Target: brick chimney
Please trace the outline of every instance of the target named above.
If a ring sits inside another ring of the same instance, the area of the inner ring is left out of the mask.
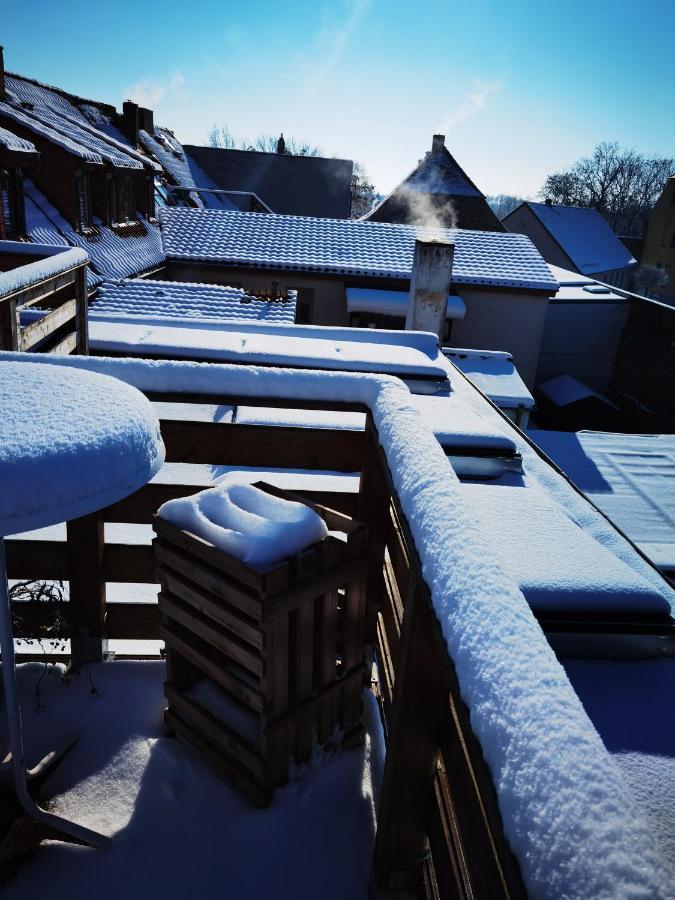
[[[415,243],[413,266],[411,278],[409,299],[405,326],[406,330],[418,330],[436,333],[441,339],[444,333],[454,254],[454,244],[450,242],[423,240],[418,239]]]
[[[4,71],[4,59],[3,52],[4,48],[0,44],[0,101],[5,100],[6,96],[5,84]]]
[[[122,125],[122,131],[134,146],[138,145],[139,116],[139,109],[136,103],[127,100],[123,102]]]
[[[152,110],[143,107],[139,107],[139,128],[152,135],[154,131],[154,115]]]
[[[432,140],[432,146],[431,150],[432,154],[437,154],[443,151],[445,147],[445,135],[439,134],[434,134]]]

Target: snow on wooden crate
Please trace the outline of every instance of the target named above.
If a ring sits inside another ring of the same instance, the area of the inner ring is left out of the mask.
[[[309,759],[315,740],[323,746],[335,741],[337,735],[359,735],[364,668],[365,578],[369,566],[368,530],[364,524],[322,506],[308,503],[321,517],[332,534],[311,547],[265,569],[251,567],[222,550],[158,517],[154,519],[157,574],[161,587],[159,601],[167,659],[165,694],[169,704],[164,717],[169,728],[190,743],[258,806],[268,803],[273,789],[287,780],[290,758],[301,764]],[[260,482],[257,486],[278,497],[306,502],[301,498]]]

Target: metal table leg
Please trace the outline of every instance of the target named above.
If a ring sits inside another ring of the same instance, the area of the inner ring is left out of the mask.
[[[105,848],[111,844],[111,839],[43,810],[35,803],[28,791],[26,766],[24,754],[20,706],[18,700],[15,666],[14,641],[8,588],[4,540],[0,537],[0,645],[2,652],[2,673],[15,788],[18,801],[29,816],[48,826],[58,830],[96,848]]]

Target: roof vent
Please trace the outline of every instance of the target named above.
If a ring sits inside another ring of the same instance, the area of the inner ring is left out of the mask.
[[[445,148],[445,135],[439,134],[434,134],[432,140],[432,148],[431,152],[434,154],[439,153]]]

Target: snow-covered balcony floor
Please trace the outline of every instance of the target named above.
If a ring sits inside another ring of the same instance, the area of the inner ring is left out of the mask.
[[[161,897],[165,900],[220,897],[273,900],[277,898],[366,898],[374,836],[373,785],[379,782],[383,753],[376,702],[369,692],[364,699],[365,744],[316,759],[294,781],[276,792],[270,808],[255,810],[187,746],[167,734],[162,721],[164,663],[118,662],[91,665],[91,679],[100,696],[93,693],[86,671],[66,684],[60,679],[62,668],[50,666],[39,687],[40,711],[36,706],[36,687],[45,667],[37,662],[19,667],[27,756],[31,764],[73,731],[81,737],[43,788],[57,812],[113,837],[112,848],[104,851],[47,841],[3,889],[3,899],[40,900],[57,896],[78,898]],[[6,746],[3,722],[0,745]]]

